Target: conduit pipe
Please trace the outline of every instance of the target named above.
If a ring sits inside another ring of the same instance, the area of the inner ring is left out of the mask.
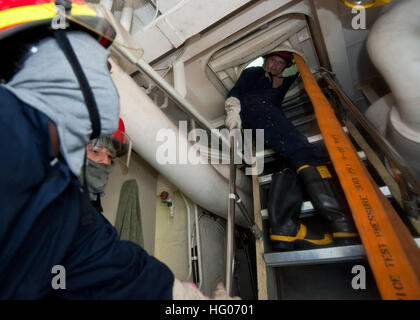
[[[133,0],[125,0],[124,3],[120,20],[121,25],[129,32],[130,32],[132,24],[133,19],[134,5]]]
[[[187,154],[192,147],[186,137],[181,134],[178,128],[153,102],[131,77],[122,70],[117,64],[113,63],[112,70],[112,76],[120,95],[121,110],[120,115],[124,120],[127,132],[132,139],[133,149],[153,167],[165,177],[190,199],[204,209],[219,216],[226,218],[228,207],[228,182],[211,164],[183,164],[178,161],[181,144]],[[163,142],[156,142],[158,130],[166,129],[173,133],[176,139],[177,164],[162,164],[156,159],[157,151]],[[239,189],[238,192],[248,210],[252,213],[252,202],[251,195]],[[236,222],[243,227],[247,227],[246,221],[243,217],[239,216]],[[244,175],[240,170],[239,174]]]
[[[121,23],[108,8],[98,3],[95,7],[98,14],[103,17],[112,24],[117,33],[113,46],[110,48],[113,48],[118,45],[123,45],[130,54],[133,59],[139,59],[143,55],[144,51],[132,37],[125,27]],[[137,68],[124,58],[119,56],[113,52],[113,58],[117,60],[119,65],[129,74],[137,70]]]
[[[100,4],[104,6],[105,8],[111,12],[114,0],[100,0]]]
[[[183,193],[181,193],[187,212],[187,222],[188,248],[188,261],[189,265],[188,269],[189,271],[186,280],[189,280],[192,274],[192,256],[191,233],[191,214],[190,207]]]
[[[375,24],[368,38],[367,47],[371,60],[387,82],[396,101],[396,105],[392,107],[386,136],[400,153],[404,156],[417,173],[420,174],[420,163],[418,159],[420,155],[420,50],[420,0],[405,0],[380,17]]]
[[[113,48],[117,53],[125,58],[129,62],[135,65],[159,87],[186,113],[191,116],[192,120],[206,130],[212,133],[224,146],[222,147],[229,149],[230,143],[226,137],[217,130],[211,130],[216,128],[199,113],[196,109],[183,95],[184,89],[186,95],[186,88],[185,77],[181,82],[179,91],[174,88],[169,84],[147,63],[143,59],[139,59],[139,57],[132,54],[132,52],[117,44],[113,44]],[[250,193],[251,191],[250,179],[241,173],[237,173],[237,187],[245,192]],[[227,179],[229,179],[229,167],[225,165],[218,165],[213,165],[219,173],[223,175]],[[181,69],[176,72],[185,72],[184,66],[176,65],[174,63],[174,69],[179,68]],[[238,159],[244,160],[241,153],[237,152]],[[207,151],[211,152],[211,148]]]
[[[228,294],[230,296],[232,295],[233,283],[234,264],[235,248],[234,236],[235,228],[235,212],[236,198],[235,193],[236,185],[236,167],[234,163],[234,155],[235,151],[234,144],[234,138],[232,135],[230,138],[232,147],[230,151],[230,165],[229,188],[229,201],[228,214],[226,228],[227,232],[226,239],[226,248],[225,259],[226,263],[225,270],[225,287]]]
[[[186,97],[187,91],[186,81],[185,76],[185,72],[184,63],[181,59],[177,60],[173,63],[174,89],[184,98]]]
[[[202,270],[202,269],[201,248],[199,228],[198,209],[198,208],[197,204],[194,204],[195,227],[196,235],[197,254],[198,266],[198,275],[199,283],[198,288],[201,289],[203,281],[202,280],[202,275],[203,277]]]
[[[147,62],[140,58],[141,59],[136,58],[132,53],[125,48],[119,45],[114,44],[113,47],[116,51],[125,58],[131,63],[135,65],[160,88],[186,113],[190,116],[203,128],[209,131],[216,128],[206,119],[201,114],[192,104],[179,93],[156,72]],[[214,134],[227,146],[229,146],[229,141],[223,136],[219,132]]]

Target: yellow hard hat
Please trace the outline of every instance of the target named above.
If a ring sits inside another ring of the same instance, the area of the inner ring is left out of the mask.
[[[98,16],[94,9],[82,0],[0,0],[0,41],[8,38],[18,33],[39,27],[53,28],[52,23],[57,17],[58,9],[65,9],[65,20],[67,25],[67,29],[74,29],[87,31],[95,37],[102,46],[108,47],[112,42],[116,35],[115,30],[107,20]]]

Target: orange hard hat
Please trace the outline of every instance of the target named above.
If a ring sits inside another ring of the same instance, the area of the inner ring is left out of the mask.
[[[278,56],[282,58],[286,61],[286,68],[290,67],[293,63],[293,55],[291,52],[285,51],[272,51],[265,55],[264,58],[265,59],[271,56]]]
[[[106,48],[110,45],[116,36],[116,32],[112,25],[105,19],[97,15],[93,4],[87,4],[82,0],[0,0],[0,46],[2,49],[0,52],[0,57],[2,61],[0,65],[0,82],[8,82],[11,78],[22,66],[22,62],[33,44],[41,40],[45,37],[52,36],[53,32],[63,28],[70,31],[85,31],[96,39],[100,44]]]

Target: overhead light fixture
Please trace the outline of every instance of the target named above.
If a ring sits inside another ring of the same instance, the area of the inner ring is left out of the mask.
[[[349,7],[354,8],[358,6],[361,6],[365,8],[368,8],[380,6],[390,3],[393,0],[341,0]]]

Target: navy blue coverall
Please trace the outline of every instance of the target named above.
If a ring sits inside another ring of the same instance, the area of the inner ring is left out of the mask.
[[[308,142],[307,138],[299,132],[291,122],[286,118],[281,106],[283,100],[290,87],[296,79],[297,75],[284,78],[283,83],[279,88],[272,88],[272,82],[262,67],[251,67],[244,70],[233,88],[229,92],[227,97],[233,96],[240,100],[241,104],[241,109],[240,116],[243,124],[243,128],[254,129],[264,129],[264,135],[265,143],[269,145],[276,153],[283,157],[287,165],[295,169],[295,170],[304,164],[315,165],[321,162],[322,155],[320,151]]]
[[[93,208],[87,196],[82,192],[79,181],[63,159],[51,162],[55,158],[50,142],[48,127],[49,119],[42,113],[24,103],[0,85],[0,125],[1,129],[0,148],[1,152],[0,165],[2,172],[0,176],[0,299],[39,299],[50,298],[73,299],[171,299],[174,276],[167,266],[148,254],[139,246],[131,242],[118,240],[116,229],[100,214]],[[65,267],[65,289],[53,289],[52,280],[56,274],[51,271],[56,264]]]

